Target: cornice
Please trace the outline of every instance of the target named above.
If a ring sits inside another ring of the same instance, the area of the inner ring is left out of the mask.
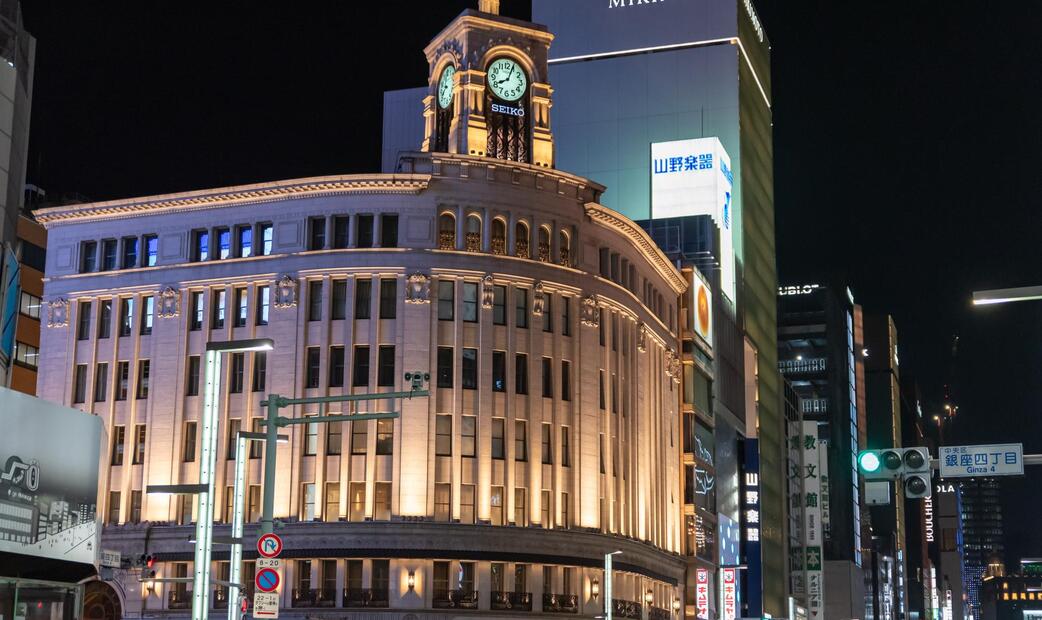
[[[70,221],[125,217],[134,215],[189,211],[324,196],[348,194],[419,194],[430,186],[431,174],[372,174],[368,175],[342,175],[289,180],[118,200],[55,207],[39,210],[34,213],[37,220],[47,228]]]
[[[495,18],[481,16],[477,11],[465,11],[434,37],[432,41],[423,51],[429,60],[443,39],[457,36],[467,28],[502,31],[536,39],[549,46],[556,37],[547,30],[545,26],[533,24],[527,26],[522,22],[499,17]]]
[[[670,284],[678,295],[687,289],[687,282],[683,276],[644,230],[627,218],[613,210],[595,202],[589,202],[585,204],[586,214],[595,221],[615,230],[632,241],[636,247],[640,249],[662,278]]]

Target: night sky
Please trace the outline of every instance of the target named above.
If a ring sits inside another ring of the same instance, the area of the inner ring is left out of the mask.
[[[1042,36],[1042,4],[950,1],[909,3],[757,1],[773,47],[775,184],[779,279],[783,283],[846,281],[867,313],[892,313],[898,326],[902,377],[919,382],[928,416],[939,408],[945,383],[951,383],[961,414],[947,435],[970,442],[1024,441],[1026,452],[1042,453],[1042,301],[975,310],[968,303],[973,290],[1042,284],[1038,205],[1042,191]],[[100,200],[298,177],[379,170],[382,91],[422,85],[427,73],[422,47],[472,0],[281,4],[281,10],[240,3],[197,5],[144,2],[105,14],[95,4],[23,1],[27,27],[38,38],[28,180],[54,195],[75,192]],[[1035,525],[1042,510],[1041,471],[1029,469],[1029,477],[1006,483],[1008,559],[1042,554],[1042,534]],[[528,19],[528,0],[503,0],[503,14]],[[960,336],[957,357],[951,356],[954,335]]]

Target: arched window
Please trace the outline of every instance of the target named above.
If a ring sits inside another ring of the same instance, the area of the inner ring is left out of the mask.
[[[482,223],[480,217],[472,214],[468,216],[466,220],[465,239],[465,250],[472,252],[477,252],[481,251],[482,240],[481,237],[481,229]]]
[[[548,226],[543,226],[539,228],[538,239],[538,260],[545,262],[550,262],[550,230]]]
[[[530,258],[530,237],[528,224],[522,221],[517,221],[515,228],[515,250],[514,255],[519,258]]]
[[[559,233],[559,264],[566,266],[571,266],[570,237],[568,232],[562,229]]]
[[[456,249],[456,221],[454,216],[450,213],[443,213],[439,218],[439,225],[438,248],[444,250],[452,250]]]
[[[506,224],[504,220],[500,218],[496,218],[492,220],[491,233],[491,241],[490,248],[492,253],[498,255],[506,255]]]

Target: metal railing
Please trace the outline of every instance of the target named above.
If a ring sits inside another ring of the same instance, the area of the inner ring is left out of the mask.
[[[548,243],[538,243],[538,260],[542,262],[550,262],[550,247]]]
[[[191,608],[192,602],[192,591],[186,590],[180,591],[175,589],[168,592],[168,601],[167,608],[173,610],[181,610]]]
[[[529,248],[529,242],[526,240],[520,240],[520,239],[515,242],[515,257],[527,259],[530,257]]]
[[[389,607],[389,591],[387,587],[377,589],[373,588],[348,588],[343,590],[343,607],[348,608],[385,608]]]
[[[293,589],[291,607],[337,607],[336,593],[335,588],[321,588],[319,589]]]
[[[226,609],[228,605],[229,588],[222,586],[214,589],[212,601],[213,601],[213,609]]]
[[[477,609],[478,605],[478,591],[457,589],[455,590],[435,590],[433,593],[433,608],[438,609]]]
[[[532,595],[528,592],[494,591],[491,594],[491,610],[498,610],[532,611]]]
[[[543,593],[543,612],[550,613],[578,613],[578,596],[574,594],[561,594]]]
[[[491,239],[490,248],[491,253],[495,255],[506,255],[506,242],[505,238],[493,236]]]
[[[465,250],[469,252],[481,252],[481,233],[469,232],[465,234]]]
[[[671,620],[671,614],[669,610],[658,608],[650,607],[648,610],[648,620]]]
[[[636,602],[620,599],[612,599],[614,616],[621,618],[626,618],[638,620],[642,619],[642,605]]]
[[[456,237],[454,232],[450,231],[443,231],[439,233],[439,249],[444,250],[455,250]]]

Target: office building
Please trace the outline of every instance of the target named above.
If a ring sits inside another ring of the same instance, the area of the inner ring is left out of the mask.
[[[1021,560],[1016,573],[1008,576],[1003,570],[985,576],[980,588],[980,599],[981,613],[973,617],[982,620],[1029,620],[1042,618],[1042,560],[1035,558],[1026,558]]]
[[[40,318],[42,309],[43,283],[46,255],[46,230],[26,211],[19,216],[17,234],[20,249],[19,270],[19,300],[10,377],[10,388],[31,395],[36,394],[40,339]]]
[[[403,401],[398,419],[294,425],[289,443],[278,446],[274,516],[285,523],[281,602],[283,617],[372,612],[388,619],[510,613],[597,615],[608,597],[602,556],[617,549],[610,601],[616,617],[665,619],[685,600],[684,542],[679,301],[690,284],[637,224],[601,204],[602,185],[555,169],[546,51],[553,37],[545,28],[497,15],[497,2],[482,1],[482,11],[466,10],[426,47],[431,77],[423,100],[424,150],[400,156],[396,173],[323,177],[42,209],[37,214],[49,234],[39,391],[47,398],[101,416],[111,439],[102,484],[103,546],[125,554],[155,553],[160,578],[191,575],[193,499],[144,494],[147,485],[195,483],[199,466],[202,363],[207,342],[267,336],[276,342],[273,352],[227,355],[221,377],[215,536],[228,536],[235,432],[258,427],[265,395],[312,396],[381,393],[407,389],[404,372],[430,372],[430,397]],[[185,583],[142,584],[131,574],[112,588],[134,612],[187,617],[190,600]],[[263,456],[251,447],[246,484],[248,522],[258,519]],[[292,417],[352,412],[332,405],[284,410]],[[228,551],[217,548],[213,575],[228,575]],[[215,587],[214,607],[228,606],[226,590]],[[252,560],[243,577],[252,582]]]
[[[968,609],[977,619],[981,617],[980,587],[991,560],[997,556],[1000,563],[1005,559],[1005,549],[1003,537],[1003,514],[1000,482],[994,478],[970,478],[952,483],[958,486],[961,499],[963,558],[963,567]]]

